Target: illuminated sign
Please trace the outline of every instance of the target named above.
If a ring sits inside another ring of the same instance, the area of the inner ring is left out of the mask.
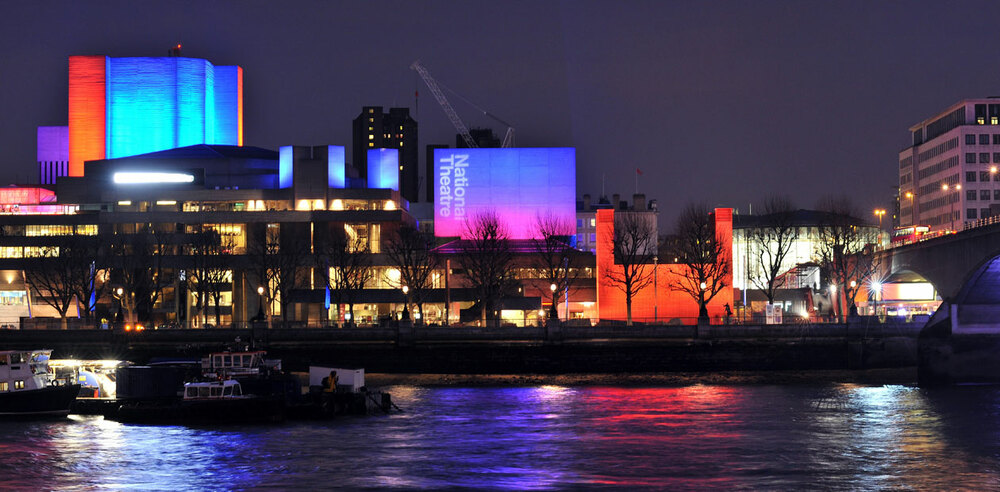
[[[368,188],[375,189],[388,189],[399,190],[399,157],[397,149],[368,149],[367,154],[367,180]]]
[[[512,239],[536,238],[538,217],[550,218],[565,226],[567,235],[575,234],[575,180],[575,148],[521,148],[445,149],[434,150],[434,220],[435,235],[439,237],[466,236],[465,220],[478,213],[494,210],[504,222]]]
[[[113,176],[113,181],[117,184],[159,184],[182,183],[194,183],[194,175],[183,173],[153,172],[115,172]]]
[[[26,188],[9,187],[5,188],[0,188],[0,205],[19,205],[49,203],[56,201],[56,196],[53,191],[43,188]]]

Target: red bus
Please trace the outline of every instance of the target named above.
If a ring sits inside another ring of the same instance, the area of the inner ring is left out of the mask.
[[[891,246],[897,246],[914,243],[919,241],[929,232],[930,228],[929,226],[924,226],[919,225],[915,226],[912,226],[896,228],[893,232],[891,239]]]

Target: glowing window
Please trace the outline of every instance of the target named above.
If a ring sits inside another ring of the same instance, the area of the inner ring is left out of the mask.
[[[373,140],[374,139],[374,135],[373,134],[369,134],[368,137],[369,140]]]
[[[124,200],[122,201],[118,201],[118,205],[121,206],[129,206],[133,203],[132,202],[128,200]]]
[[[339,199],[336,199],[332,201],[331,206],[330,205],[331,210],[344,210],[344,205],[343,200]]]
[[[165,183],[194,183],[194,175],[183,173],[149,172],[117,172],[113,174],[113,181],[117,184],[142,184]]]

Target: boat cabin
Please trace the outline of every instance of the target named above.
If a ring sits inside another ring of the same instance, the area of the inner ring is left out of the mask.
[[[0,393],[27,390],[33,390],[48,387],[52,382],[52,378],[48,371],[48,360],[52,350],[36,350],[34,351],[0,351]]]
[[[184,400],[226,399],[241,397],[243,396],[240,384],[234,380],[224,380],[220,381],[185,383],[184,388]]]

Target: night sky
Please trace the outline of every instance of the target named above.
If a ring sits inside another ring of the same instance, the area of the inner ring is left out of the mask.
[[[331,2],[130,2],[6,2],[0,12],[0,42],[5,49],[0,66],[0,181],[35,182],[35,126],[66,124],[68,55],[163,56],[172,44],[183,43],[183,55],[245,68],[245,144],[274,149],[282,145],[351,144],[351,122],[363,105],[409,106],[420,124],[421,160],[426,143],[454,143],[456,133],[409,63],[419,58],[439,81],[516,127],[518,147],[572,146],[577,148],[577,193],[599,195],[604,174],[607,193],[632,194],[636,167],[643,169],[638,190],[659,201],[662,225],[671,223],[678,208],[692,201],[746,210],[770,193],[787,194],[800,207],[813,207],[821,196],[850,195],[862,210],[889,206],[897,180],[897,152],[908,144],[908,127],[963,98],[999,95],[1000,3],[996,2],[678,2]],[[499,126],[454,96],[452,104],[469,126]],[[420,90],[419,109],[415,108],[414,90]]]

